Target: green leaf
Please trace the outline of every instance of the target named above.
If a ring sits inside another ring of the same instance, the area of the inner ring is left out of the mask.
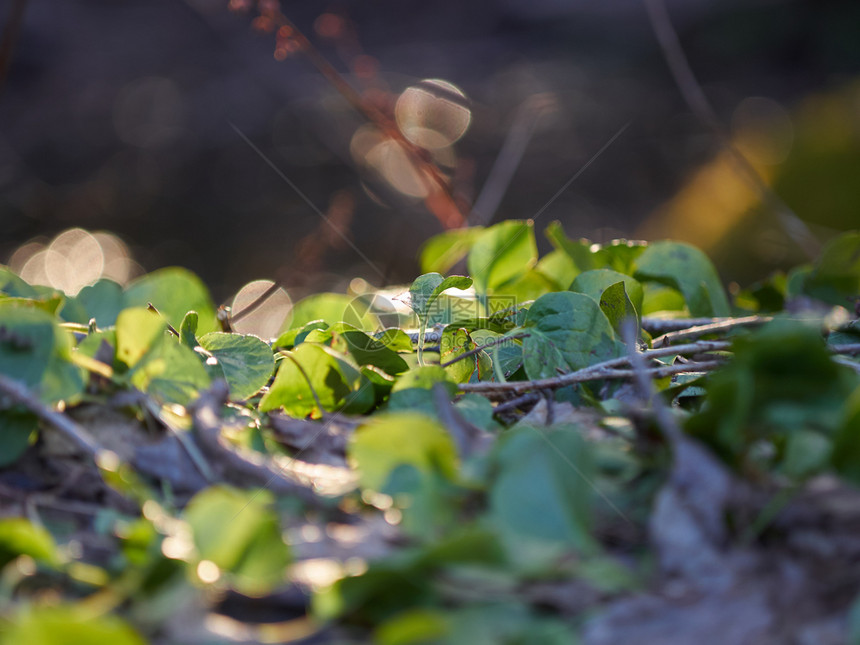
[[[636,270],[634,275],[637,279],[655,281],[676,288],[683,294],[691,315],[696,316],[717,317],[730,315],[729,304],[718,275],[711,262],[702,251],[686,243],[670,241],[661,241],[650,244],[636,260]]]
[[[483,231],[475,242],[468,257],[468,272],[473,277],[477,293],[483,295],[500,287],[533,266],[537,260],[537,250],[532,221],[508,220],[492,226]]]
[[[616,332],[620,334],[622,325],[626,319],[631,318],[635,320],[637,328],[636,331],[638,337],[639,330],[639,320],[638,311],[627,294],[624,282],[618,282],[608,287],[603,293],[600,298],[600,307]]]
[[[535,269],[529,269],[504,285],[504,296],[511,299],[511,307],[516,303],[522,303],[534,300],[543,295],[555,291],[564,290],[564,286],[559,287],[542,273]],[[500,297],[497,295],[488,297],[491,299]]]
[[[529,379],[537,379],[558,376],[560,370],[564,372],[572,371],[617,356],[617,349],[614,334],[611,325],[595,300],[583,294],[568,292],[546,294],[534,302],[529,310],[523,327],[530,335],[523,340],[523,356],[525,369]]]
[[[419,254],[422,274],[436,272],[443,274],[465,257],[483,231],[483,227],[470,227],[450,230],[429,239],[422,247]]]
[[[643,292],[642,285],[636,280],[628,275],[609,269],[596,269],[578,274],[568,290],[585,294],[599,302],[607,288],[619,282],[623,282],[626,293],[637,312],[641,311],[643,302]]]
[[[282,348],[290,349],[304,342],[310,332],[314,330],[326,330],[331,326],[323,320],[315,320],[305,324],[300,327],[292,328],[282,333],[273,343],[273,349]]]
[[[42,310],[27,307],[11,306],[0,303],[0,373],[13,378],[30,387],[38,386],[43,378],[53,355],[59,331],[53,318]]]
[[[12,408],[10,409],[0,409],[0,468],[4,468],[16,462],[24,453],[32,443],[38,427],[38,418],[28,411]]]
[[[642,283],[643,293],[643,303],[641,312],[642,316],[647,316],[664,312],[681,312],[686,309],[686,304],[683,296],[677,289],[656,283],[652,282]]]
[[[803,290],[806,294],[834,305],[849,307],[851,298],[856,298],[860,293],[860,231],[853,231],[839,236],[827,244],[811,272],[807,275],[803,284]]]
[[[419,389],[432,389],[435,384],[441,383],[453,392],[457,387],[450,380],[446,371],[438,365],[428,365],[414,368],[410,370],[398,378],[393,388],[393,392],[416,388]]]
[[[343,294],[331,293],[320,293],[305,297],[294,305],[282,328],[285,331],[289,329],[302,327],[308,323],[323,320],[328,327],[342,321],[361,329],[375,330],[380,327],[379,319],[362,299]]]
[[[453,360],[476,347],[467,330],[453,326],[448,326],[443,331],[440,343],[440,364]],[[467,383],[478,368],[478,356],[474,355],[463,359],[458,360],[454,363],[444,368],[450,379],[457,383]]]
[[[39,562],[54,566],[59,564],[60,560],[55,542],[50,534],[42,527],[33,525],[29,520],[22,518],[5,518],[0,520],[0,569],[20,555],[27,555]]]
[[[36,299],[40,297],[39,291],[30,285],[6,267],[0,266],[0,293],[13,297]]]
[[[550,281],[553,286],[553,291],[558,291],[566,289],[576,277],[580,270],[567,253],[562,250],[556,249],[541,258],[537,264],[534,270]]]
[[[375,338],[384,345],[393,351],[401,353],[411,353],[413,350],[413,344],[410,336],[402,330],[398,328],[388,328],[375,335]]]
[[[211,385],[211,379],[198,354],[194,351],[176,341],[173,337],[162,333],[160,337],[152,343],[143,357],[136,363],[130,374],[130,380],[133,385],[162,403],[173,403],[186,406],[194,400],[200,392]]]
[[[797,452],[826,453],[818,441],[814,447],[808,438],[792,439],[796,433],[817,433],[830,441],[840,426],[844,401],[856,387],[857,379],[851,370],[834,362],[817,328],[793,321],[779,320],[771,323],[754,332],[736,338],[733,344],[734,358],[729,364],[711,376],[706,383],[707,396],[701,410],[687,421],[687,431],[712,446],[729,463],[753,469],[790,468],[794,474],[808,467],[810,454],[803,455],[802,463]],[[849,443],[844,446],[845,454],[850,454]]]
[[[176,267],[169,267],[152,272],[136,280],[129,285],[124,295],[124,307],[146,307],[149,302],[158,310],[173,327],[178,328],[187,312],[193,310],[197,312],[199,318],[198,331],[202,334],[219,329],[215,309],[208,291],[200,279],[190,271]]]
[[[123,310],[117,317],[116,326],[117,358],[130,367],[136,365],[146,353],[164,334],[167,328],[167,324],[163,319],[153,312],[144,308],[129,308]]]
[[[382,490],[391,474],[399,465],[410,465],[422,473],[437,472],[450,479],[455,479],[457,472],[457,459],[455,446],[447,430],[436,421],[423,415],[405,412],[376,414],[357,429],[348,447],[347,454],[359,471],[361,487],[378,491]]]
[[[495,347],[485,350],[490,357],[494,364],[498,361],[498,368],[500,368],[505,378],[512,376],[523,364],[523,347],[521,342],[516,340],[510,340],[498,341],[503,335],[490,330],[480,329],[471,333],[472,340],[481,345],[486,345],[490,340],[498,343]]]
[[[567,237],[560,222],[554,220],[546,228],[544,233],[547,238],[556,249],[565,253],[575,266],[578,272],[583,272],[598,268],[594,254],[590,248],[594,245],[587,239],[573,240]]]
[[[856,486],[860,484],[860,386],[858,386],[846,401],[842,417],[833,441],[832,460],[833,464],[840,475]]]
[[[406,371],[409,367],[405,360],[395,351],[389,347],[383,342],[374,338],[352,326],[345,323],[341,323],[333,326],[331,330],[336,336],[344,341],[345,349],[355,360],[358,366],[373,365],[392,375],[399,374]],[[408,341],[408,336],[403,334]]]
[[[444,643],[451,631],[450,620],[442,610],[418,609],[409,609],[384,623],[376,630],[373,641],[379,645],[415,645],[423,642]]]
[[[333,411],[360,401],[367,401],[367,396],[374,392],[369,382],[361,379],[361,373],[345,357],[326,347],[310,343],[303,343],[290,352],[284,352],[285,358],[280,361],[275,379],[269,390],[262,398],[259,405],[260,411],[268,411],[282,407],[291,416],[303,418],[313,413],[317,417],[320,413],[314,398],[315,392],[324,411]]]
[[[409,291],[410,295],[410,305],[421,320],[425,321],[432,309],[433,304],[442,293],[448,289],[454,288],[459,289],[468,289],[472,284],[472,279],[464,276],[451,276],[446,278],[437,273],[430,273],[418,277],[412,284]]]
[[[283,584],[286,579],[286,568],[291,560],[289,549],[282,539],[277,516],[269,507],[271,495],[264,491],[241,491],[223,486],[213,486],[194,496],[186,508],[185,517],[191,529],[199,561],[205,560],[213,563],[227,575],[227,581],[240,592],[253,595],[263,595]]]
[[[76,397],[84,388],[83,371],[70,362],[72,346],[70,334],[59,326],[56,319],[41,309],[8,302],[0,302],[0,373],[13,378],[36,391],[41,400],[50,404]]]
[[[92,285],[82,288],[75,298],[63,309],[63,318],[71,322],[88,323],[90,319],[95,318],[97,325],[101,328],[109,327],[114,325],[118,315],[124,305],[124,297],[122,288],[119,284],[107,279],[101,279]],[[73,309],[80,314],[71,318],[66,314],[68,309]],[[74,309],[71,305],[75,305]]]
[[[67,605],[39,606],[29,605],[19,610],[11,619],[10,624],[4,630],[4,643],[25,643],[29,645],[101,645],[108,642],[114,645],[145,645],[145,640],[134,631],[127,623],[118,617],[110,614],[96,614],[89,606]]]
[[[491,518],[502,533],[510,551],[519,560],[527,560],[529,556],[541,559],[554,557],[552,547],[590,552],[596,547],[590,531],[591,523],[590,503],[593,491],[589,483],[592,479],[592,463],[586,447],[576,428],[562,428],[548,432],[529,427],[520,427],[506,434],[495,456],[497,474],[490,491],[490,508]]]
[[[199,340],[200,345],[216,358],[229,387],[231,398],[238,401],[244,400],[256,394],[268,381],[274,370],[274,360],[271,348],[257,336],[218,332],[212,332],[203,336]]]
[[[184,317],[179,329],[179,336],[180,342],[188,348],[193,349],[199,345],[198,340],[196,336],[198,327],[199,319],[197,312],[193,311],[189,311]]]

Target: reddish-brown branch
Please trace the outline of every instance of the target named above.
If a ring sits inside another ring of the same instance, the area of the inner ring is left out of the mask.
[[[295,44],[295,49],[303,53],[317,70],[350,104],[353,108],[371,122],[385,135],[398,143],[418,170],[419,174],[429,193],[424,202],[445,228],[459,227],[466,221],[453,197],[443,174],[435,164],[429,161],[424,150],[407,139],[390,117],[368,101],[348,83],[341,73],[327,60],[297,26],[278,7],[268,6],[262,10],[264,15],[276,28],[286,30],[290,41]]]

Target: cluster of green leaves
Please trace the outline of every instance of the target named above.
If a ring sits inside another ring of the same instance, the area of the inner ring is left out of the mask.
[[[607,381],[556,390],[554,400],[592,406],[614,429],[611,439],[591,443],[573,422],[544,426],[526,420],[505,428],[487,398],[469,393],[452,400],[463,383],[545,380],[624,355],[621,324],[633,318],[642,342],[652,342],[640,325],[644,315],[719,317],[745,313],[779,311],[802,297],[850,308],[860,289],[860,233],[846,234],[831,243],[817,262],[742,291],[731,304],[711,263],[701,251],[680,242],[594,244],[568,238],[557,223],[545,229],[552,250],[540,258],[531,221],[509,221],[489,227],[450,231],[429,241],[421,253],[422,274],[402,296],[412,311],[378,307],[373,297],[319,293],[297,303],[280,336],[271,340],[219,330],[212,299],[197,278],[183,269],[162,269],[123,288],[104,279],[73,297],[29,284],[0,267],[0,374],[24,385],[45,405],[70,407],[124,389],[136,388],[180,425],[191,424],[185,409],[218,378],[228,382],[231,414],[244,414],[246,431],[236,442],[274,455],[283,450],[265,439],[266,415],[276,410],[299,419],[318,419],[334,412],[361,417],[346,454],[358,474],[355,499],[394,518],[410,545],[314,594],[313,611],[320,620],[338,620],[373,628],[377,642],[392,645],[431,640],[442,643],[518,641],[571,642],[571,626],[538,611],[516,592],[527,582],[575,575],[610,594],[635,584],[636,573],[609,560],[597,534],[600,524],[619,509],[642,520],[643,505],[634,488],[666,463],[652,454],[635,454],[633,424],[618,417],[625,408],[621,383]],[[860,482],[860,380],[855,369],[833,361],[820,330],[822,319],[804,322],[782,313],[774,323],[734,341],[732,362],[713,375],[658,381],[668,404],[682,402],[686,427],[742,473],[752,469],[798,481],[827,470]],[[0,520],[0,567],[25,557],[86,589],[103,588],[155,611],[176,590],[216,585],[259,596],[287,582],[291,556],[274,509],[283,502],[265,494],[217,486],[202,491],[181,511],[149,492],[140,518],[106,514],[103,530],[120,541],[121,557],[114,563],[85,570],[45,532],[24,520]],[[110,616],[89,617],[87,607],[70,599],[60,608],[27,604],[2,627],[20,642],[53,642],[57,631],[78,629],[80,643],[110,637],[123,644],[140,642],[127,625]],[[23,406],[0,404],[0,466],[13,466],[38,436],[37,416]],[[464,453],[452,435],[451,420],[496,438],[488,452]],[[828,342],[856,342],[860,328],[844,321]],[[464,261],[470,276],[444,275]],[[141,630],[152,625],[133,612]]]

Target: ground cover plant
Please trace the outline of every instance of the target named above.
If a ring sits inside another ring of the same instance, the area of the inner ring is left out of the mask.
[[[508,221],[493,226],[453,229],[427,242],[420,257],[424,273],[410,285],[378,292],[315,294],[298,303],[276,339],[232,332],[233,311],[215,306],[201,281],[181,267],[156,270],[125,287],[104,279],[72,296],[27,283],[0,267],[0,594],[0,640],[11,643],[133,643],[296,642],[317,643],[730,643],[843,642],[859,637],[860,483],[860,232],[832,239],[816,261],[727,295],[709,259],[694,247],[674,241],[593,243],[568,238],[557,223],[544,230],[554,249],[540,258],[531,221]]]

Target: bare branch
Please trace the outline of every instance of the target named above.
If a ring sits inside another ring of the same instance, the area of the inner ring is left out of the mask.
[[[771,321],[773,317],[752,315],[746,317],[715,319],[711,322],[696,325],[666,333],[654,339],[653,346],[663,346],[679,340],[694,338],[704,335],[730,330],[739,327],[757,326]]]
[[[493,382],[463,383],[458,386],[461,392],[476,392],[491,393],[512,392],[518,394],[534,390],[559,388],[576,383],[606,379],[632,378],[632,371],[623,368],[629,364],[629,358],[625,356],[601,362],[573,372],[554,377],[529,381],[520,381],[501,383]],[[641,354],[647,358],[676,355],[696,355],[709,352],[727,350],[731,344],[726,341],[699,341],[694,343],[649,350]],[[649,371],[654,376],[659,377],[686,372],[702,371],[716,367],[718,363],[714,361],[659,367]]]
[[[251,453],[243,454],[226,443],[221,436],[220,408],[227,399],[228,390],[225,382],[219,380],[208,390],[203,392],[192,407],[193,427],[201,449],[206,455],[212,465],[219,468],[222,476],[231,481],[267,488],[276,493],[296,497],[310,505],[320,506],[320,501],[311,489],[290,479],[277,468],[260,456]]]
[[[440,364],[441,367],[446,367],[459,361],[477,354],[486,349],[491,348],[505,341],[509,340],[522,339],[531,335],[527,333],[522,333],[510,336],[503,336],[493,339],[491,339],[485,343],[463,353],[450,360]]]
[[[89,433],[86,429],[65,415],[51,408],[42,402],[23,384],[0,373],[0,392],[13,402],[23,406],[43,421],[55,428],[96,461],[102,456],[111,452],[101,446]]]

